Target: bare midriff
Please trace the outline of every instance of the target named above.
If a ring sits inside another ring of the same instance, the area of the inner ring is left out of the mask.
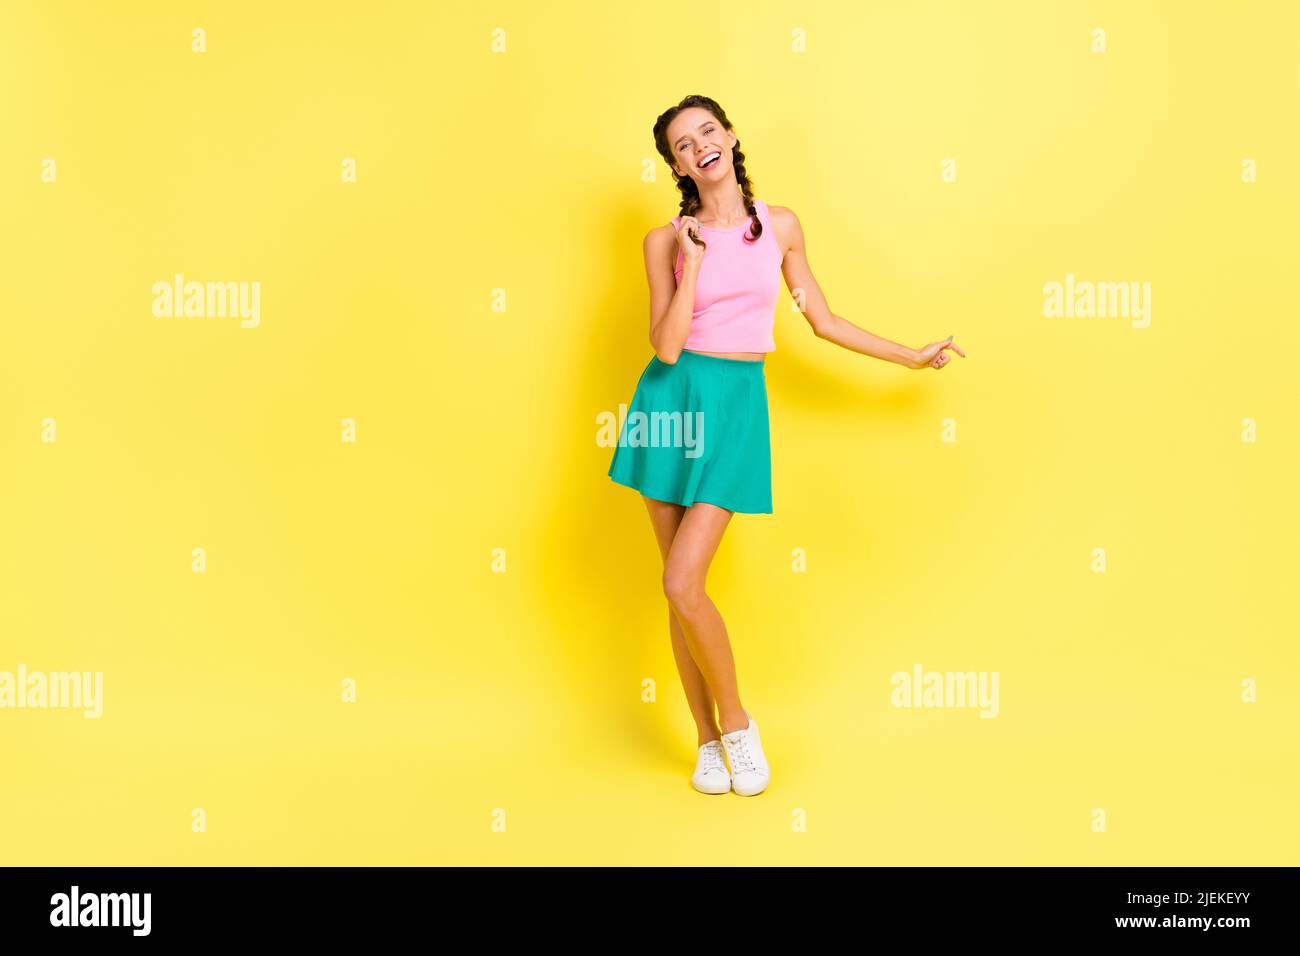
[[[765,353],[747,352],[706,352],[695,350],[684,349],[684,351],[691,351],[696,354],[724,358],[751,361],[760,361],[765,359]]]

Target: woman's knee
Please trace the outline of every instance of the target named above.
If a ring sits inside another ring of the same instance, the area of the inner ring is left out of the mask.
[[[681,614],[692,614],[703,602],[705,597],[704,584],[697,574],[670,567],[666,568],[663,577],[663,588],[665,596],[672,607]]]

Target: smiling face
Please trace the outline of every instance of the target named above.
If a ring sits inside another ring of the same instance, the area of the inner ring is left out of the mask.
[[[692,106],[675,116],[665,131],[668,145],[674,157],[674,168],[679,176],[688,176],[700,184],[722,180],[732,175],[732,149],[738,139],[733,132],[724,128],[707,109]]]

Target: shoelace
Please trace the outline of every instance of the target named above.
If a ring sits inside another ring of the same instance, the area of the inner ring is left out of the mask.
[[[726,742],[727,751],[733,773],[739,773],[757,770],[755,761],[748,749],[748,734]]]
[[[701,765],[700,769],[703,774],[715,770],[720,770],[725,771],[726,767],[723,761],[720,748],[716,746],[710,746],[706,745],[701,751]]]

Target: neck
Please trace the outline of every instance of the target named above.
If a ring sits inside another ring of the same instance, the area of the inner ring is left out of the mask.
[[[697,218],[708,221],[732,223],[748,216],[743,199],[738,190],[738,184],[734,178],[730,182],[711,185],[702,190],[700,194],[700,207],[696,214]]]

